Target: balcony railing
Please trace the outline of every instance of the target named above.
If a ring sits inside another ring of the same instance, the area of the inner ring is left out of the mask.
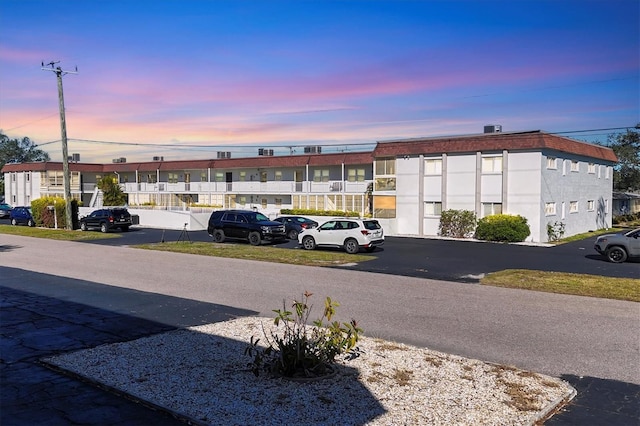
[[[364,193],[371,181],[352,182],[340,181],[315,182],[273,181],[267,182],[251,181],[238,181],[234,182],[196,182],[186,183],[182,182],[176,183],[161,182],[155,183],[134,183],[130,182],[119,184],[125,193],[154,193],[158,192],[179,193],[209,193],[260,194],[282,194],[305,193],[331,193],[335,194],[344,193]],[[91,188],[84,188],[91,191],[96,186],[92,184]]]

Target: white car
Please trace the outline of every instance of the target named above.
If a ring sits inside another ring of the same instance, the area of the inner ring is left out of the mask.
[[[361,248],[370,253],[376,247],[384,244],[384,233],[382,228],[377,220],[371,219],[350,218],[334,218],[325,222],[316,228],[306,229],[299,233],[298,238],[299,243],[305,250],[311,250],[317,247],[326,247],[343,248],[347,253],[352,254],[358,253]]]

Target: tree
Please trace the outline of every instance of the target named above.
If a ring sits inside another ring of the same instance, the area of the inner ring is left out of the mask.
[[[6,163],[21,163],[43,161],[49,161],[50,157],[48,153],[38,148],[28,137],[24,137],[21,139],[12,139],[0,131],[0,169],[2,169]],[[0,174],[0,193],[4,194],[4,178],[3,174]]]
[[[127,201],[127,195],[123,193],[120,187],[117,183],[117,178],[111,175],[107,175],[100,179],[97,183],[98,188],[103,192],[103,205],[108,206],[119,206],[124,205]]]
[[[0,168],[2,168],[5,164],[14,162],[21,163],[43,161],[49,161],[50,157],[48,153],[36,147],[36,144],[27,137],[23,137],[22,139],[11,139],[0,131]]]
[[[630,191],[635,192],[640,191],[640,132],[636,129],[627,129],[626,133],[613,134],[608,136],[608,146],[611,147],[618,158],[618,164],[614,167],[613,182],[614,190],[624,192]]]

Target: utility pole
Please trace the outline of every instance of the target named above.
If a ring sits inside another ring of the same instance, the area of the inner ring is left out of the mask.
[[[57,77],[61,130],[63,166],[64,195],[65,205],[65,213],[66,223],[65,228],[69,230],[73,229],[71,206],[70,173],[69,168],[68,151],[64,102],[63,91],[62,76],[66,74],[77,74],[77,66],[74,71],[68,71],[62,70],[60,66],[54,67],[60,61],[52,62],[45,65],[42,61],[42,70],[54,72]]]

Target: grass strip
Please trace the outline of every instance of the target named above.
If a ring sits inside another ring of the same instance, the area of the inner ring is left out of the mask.
[[[350,263],[358,263],[375,259],[373,255],[349,254],[336,250],[315,250],[287,249],[271,246],[252,246],[247,244],[196,242],[176,242],[172,243],[162,243],[135,245],[130,247],[152,250],[165,251],[210,256],[242,259],[311,266],[332,266]]]
[[[500,287],[521,289],[554,293],[574,295],[640,302],[640,279],[606,277],[582,274],[514,269],[515,270],[504,270],[489,274],[480,280],[480,284]]]
[[[120,238],[120,235],[116,234],[103,233],[99,232],[86,232],[78,230],[70,230],[32,227],[24,226],[0,225],[0,234],[7,234],[32,237],[51,239],[55,240],[76,241],[95,240],[99,239]]]

